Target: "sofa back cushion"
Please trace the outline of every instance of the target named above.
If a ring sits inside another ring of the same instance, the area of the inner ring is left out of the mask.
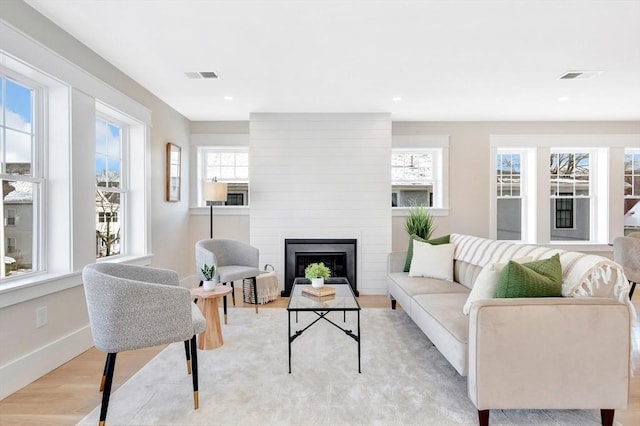
[[[562,268],[562,295],[566,297],[575,296],[586,296],[609,297],[632,306],[628,299],[629,286],[625,279],[621,267],[611,260],[600,256],[533,245],[519,244],[453,233],[450,237],[450,241],[456,245],[454,253],[454,279],[471,289],[481,269],[488,263],[506,263],[511,259],[529,256],[535,261],[559,254]]]

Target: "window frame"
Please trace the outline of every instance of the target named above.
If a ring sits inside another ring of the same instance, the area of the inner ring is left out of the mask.
[[[47,142],[45,129],[48,117],[46,105],[47,101],[47,86],[45,81],[38,81],[12,69],[4,66],[0,66],[0,75],[4,80],[9,79],[20,85],[27,87],[32,91],[32,122],[31,145],[31,166],[30,175],[9,174],[0,166],[0,179],[5,180],[13,180],[32,184],[32,205],[31,270],[14,276],[5,276],[4,267],[0,275],[0,281],[5,287],[7,283],[25,279],[29,280],[33,276],[40,274],[45,270],[46,260],[45,251],[47,229],[45,225],[45,206],[47,198],[46,186],[45,164],[48,160],[46,154],[46,148]],[[7,227],[4,215],[4,201],[0,212],[2,225]],[[40,77],[48,83],[48,79],[38,71],[34,76]],[[4,150],[6,139],[3,137],[0,147]],[[6,129],[6,115],[5,115],[1,129]],[[4,240],[0,257],[5,255]],[[5,114],[6,109],[3,107],[1,112]],[[6,85],[2,93],[6,95]]]
[[[624,180],[623,183],[623,201],[630,200],[637,200],[637,203],[640,203],[640,188],[635,188],[635,181],[633,178],[637,175],[632,171],[631,175],[632,177],[632,194],[628,195],[624,193]],[[624,148],[623,165],[623,175],[626,179],[627,174],[624,168],[624,158],[627,155],[640,155],[640,148]],[[623,220],[623,234],[625,234],[627,230],[624,224],[624,218]],[[640,229],[631,228],[631,232],[636,232],[640,231]],[[624,208],[622,214],[625,215]]]
[[[247,187],[246,200],[248,204],[238,205],[216,204],[215,209],[219,208],[227,210],[241,208],[250,208],[250,161],[251,163],[249,146],[228,146],[198,145],[196,151],[196,162],[197,166],[196,175],[196,200],[198,208],[208,207],[202,196],[203,181],[213,178],[206,176],[206,171],[208,167],[207,158],[208,153],[247,153],[247,176],[246,180],[241,178],[224,178],[219,176],[215,176],[218,181],[229,183],[246,183]],[[246,194],[242,193],[244,199]]]
[[[527,208],[531,215],[527,227],[531,231],[528,239],[522,242],[550,246],[569,250],[605,252],[611,251],[610,242],[623,234],[623,191],[622,186],[624,165],[622,159],[625,148],[634,148],[640,145],[640,134],[504,134],[502,135],[490,135],[490,151],[493,159],[498,148],[526,149],[530,151],[534,161],[527,161],[532,167],[529,174],[531,183],[531,198]],[[591,161],[593,173],[591,183],[596,192],[590,195],[597,201],[592,204],[591,241],[550,241],[550,208],[549,157],[552,149],[579,151],[589,150],[598,154]],[[490,238],[496,238],[495,210],[495,192],[493,187],[491,191]],[[496,178],[493,163],[490,171],[492,180]]]
[[[496,232],[493,238],[497,239],[497,201],[500,199],[511,199],[518,198],[521,202],[521,215],[520,219],[521,227],[521,238],[517,240],[502,240],[500,241],[523,242],[529,241],[532,231],[531,226],[528,225],[529,209],[532,204],[531,195],[532,193],[530,172],[533,168],[531,163],[535,162],[535,154],[528,149],[506,148],[498,148],[492,156],[491,161],[492,178],[490,188],[492,199],[492,206],[495,205],[491,210],[491,223],[495,223]],[[504,155],[520,155],[520,195],[516,197],[512,195],[508,196],[498,196],[497,167],[497,156],[501,154]]]
[[[129,166],[130,124],[121,120],[118,116],[113,115],[104,109],[95,113],[95,121],[101,120],[106,122],[107,125],[111,124],[117,126],[120,130],[120,179],[118,187],[99,187],[96,180],[95,191],[112,192],[120,194],[120,206],[117,212],[118,219],[120,234],[119,239],[119,252],[116,254],[101,256],[96,255],[96,261],[112,260],[127,256],[129,252],[128,242],[130,238],[128,234],[129,225],[128,227],[129,207],[128,200],[130,191],[129,184]],[[99,213],[96,206],[96,228],[99,223],[107,223],[99,221]],[[98,243],[96,240],[96,251],[98,251]]]
[[[389,156],[389,175],[391,175],[391,153],[398,151],[402,151],[411,152],[425,150],[433,150],[437,152],[439,156],[434,165],[434,187],[433,198],[435,207],[426,208],[431,212],[432,216],[440,216],[444,217],[449,215],[449,139],[449,135],[433,134],[416,134],[414,135],[392,135],[392,144]],[[409,214],[410,207],[391,207],[392,217],[407,217]],[[390,202],[393,191],[393,185],[390,178],[389,195]],[[436,188],[440,190],[437,193]]]

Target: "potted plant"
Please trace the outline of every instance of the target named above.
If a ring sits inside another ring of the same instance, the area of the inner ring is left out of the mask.
[[[215,289],[217,283],[215,279],[216,267],[215,265],[208,266],[207,264],[202,264],[201,271],[205,279],[203,282],[203,289],[206,291],[211,291]]]
[[[324,265],[321,261],[320,263],[312,263],[307,266],[305,270],[305,277],[310,280],[314,288],[321,288],[324,284],[324,280],[330,277],[331,272],[329,268]]]
[[[431,236],[436,227],[433,222],[433,218],[429,210],[426,209],[424,205],[414,205],[409,208],[409,214],[405,223],[405,229],[409,235],[415,235],[427,241]]]

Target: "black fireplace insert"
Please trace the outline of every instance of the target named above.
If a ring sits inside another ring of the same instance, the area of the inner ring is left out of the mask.
[[[285,239],[285,288],[280,294],[288,297],[292,289],[294,278],[299,277],[304,277],[304,270],[309,264],[323,262],[331,271],[331,277],[345,277],[349,282],[356,296],[358,296],[356,267],[357,253],[357,239]]]

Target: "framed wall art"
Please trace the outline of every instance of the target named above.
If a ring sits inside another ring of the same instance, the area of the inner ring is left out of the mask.
[[[181,147],[171,143],[167,143],[166,150],[166,201],[171,202],[176,202],[180,201],[181,191]]]

